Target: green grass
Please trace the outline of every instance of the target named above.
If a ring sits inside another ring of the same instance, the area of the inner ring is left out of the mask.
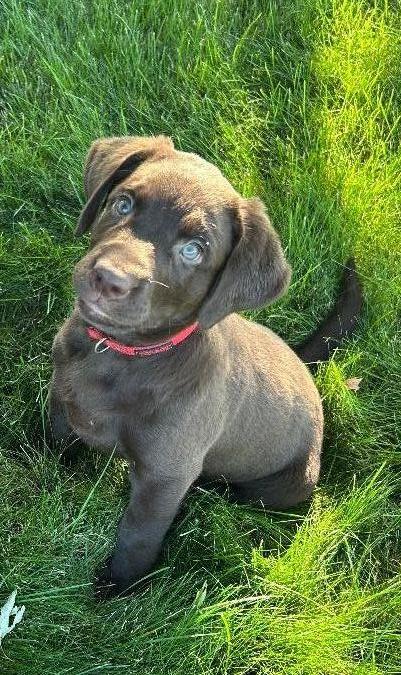
[[[4,640],[0,653],[1,674],[54,675],[94,673],[276,675],[374,675],[401,672],[400,494],[401,490],[401,358],[399,325],[401,304],[401,235],[399,227],[401,188],[401,12],[397,0],[250,0],[170,1],[0,0],[0,140],[1,300],[0,607],[14,587],[18,589],[17,603],[27,605],[23,622]],[[110,549],[128,486],[123,464],[88,452],[75,470],[63,468],[44,445],[43,430],[52,337],[72,306],[71,270],[86,246],[72,232],[82,203],[82,161],[91,140],[102,135],[170,134],[179,148],[196,151],[217,164],[243,194],[263,197],[294,269],[292,288],[282,301],[253,315],[296,345],[322,319],[335,296],[342,263],[353,252],[364,285],[365,307],[357,333],[316,376],[327,414],[322,480],[312,502],[288,514],[274,514],[227,504],[222,497],[197,490],[187,499],[148,588],[127,599],[94,604],[91,585],[94,569]],[[363,377],[358,393],[346,389],[348,377]]]

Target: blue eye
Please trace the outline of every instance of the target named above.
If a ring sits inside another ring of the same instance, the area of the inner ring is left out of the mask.
[[[134,202],[133,198],[129,195],[123,195],[115,199],[114,203],[114,207],[118,214],[122,216],[125,216],[132,212],[134,206]]]
[[[181,248],[180,251],[181,256],[187,261],[192,262],[196,262],[200,261],[203,253],[202,246],[198,242],[194,241],[190,241]]]

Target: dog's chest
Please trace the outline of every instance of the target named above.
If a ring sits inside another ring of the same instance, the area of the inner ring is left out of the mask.
[[[155,398],[151,389],[139,384],[139,379],[130,363],[121,359],[117,361],[106,354],[92,353],[83,358],[72,359],[63,374],[62,390],[69,422],[75,432],[84,442],[98,447],[110,449],[121,444],[121,439],[127,426],[142,424],[153,415],[155,408]]]

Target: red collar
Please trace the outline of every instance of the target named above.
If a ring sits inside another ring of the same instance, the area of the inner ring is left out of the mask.
[[[107,336],[106,334],[91,326],[86,328],[86,332],[90,339],[96,341],[95,350],[99,352],[109,349],[125,356],[130,357],[144,357],[168,351],[185,340],[200,327],[197,321],[172,336],[168,340],[159,343],[139,346],[132,346],[121,343]],[[103,349],[100,349],[101,345],[105,345]]]

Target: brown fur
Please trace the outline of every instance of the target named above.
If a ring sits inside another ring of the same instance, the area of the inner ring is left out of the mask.
[[[214,166],[195,155],[176,151],[169,138],[107,138],[93,143],[84,172],[87,201],[78,226],[80,232],[92,228],[91,249],[77,265],[73,277],[78,300],[74,312],[58,332],[53,345],[54,372],[50,400],[50,414],[54,437],[62,438],[74,433],[87,443],[109,451],[114,449],[131,464],[132,497],[120,524],[116,548],[100,583],[110,581],[119,592],[147,572],[156,560],[165,534],[190,486],[200,475],[231,482],[239,499],[255,500],[276,508],[289,507],[310,496],[319,475],[323,425],[321,400],[307,368],[287,345],[271,331],[239,316],[236,311],[262,306],[278,297],[288,286],[290,274],[280,243],[258,199],[244,200]],[[144,358],[125,358],[109,350],[97,354],[84,329],[89,323],[126,344],[144,344],[160,340],[197,319],[202,329],[172,351]],[[182,261],[179,247],[197,236],[207,241],[203,261],[196,266]],[[119,194],[131,191],[135,198],[135,211],[126,217],[117,215],[113,201]]]

